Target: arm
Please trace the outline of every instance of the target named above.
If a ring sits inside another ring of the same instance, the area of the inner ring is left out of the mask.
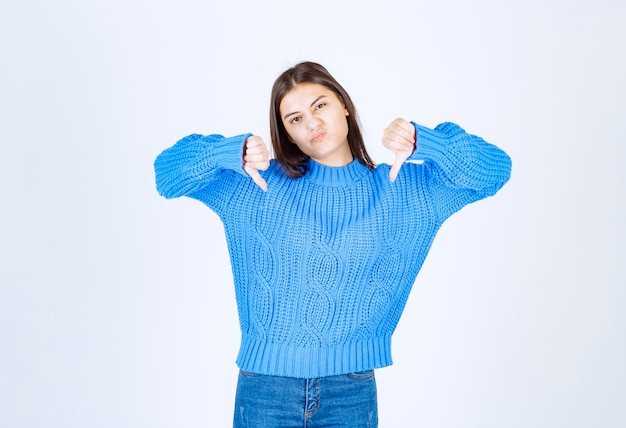
[[[416,147],[408,160],[424,160],[424,162],[436,164],[437,174],[447,187],[472,190],[480,193],[482,197],[494,195],[509,179],[511,171],[511,161],[509,157],[504,151],[476,136],[468,134],[459,126],[449,122],[438,125],[434,130],[429,129],[413,122],[416,132]]]
[[[397,119],[384,131],[383,144],[396,154],[396,160],[390,172],[390,179],[394,180],[405,160],[423,160],[429,188],[443,219],[467,204],[494,194],[509,180],[511,169],[511,161],[508,155],[497,147],[486,142],[481,138],[467,133],[457,125],[450,123],[440,124],[433,130],[414,123],[410,123],[402,119]]]
[[[183,196],[191,196],[215,180],[226,170],[233,170],[242,175],[249,175],[255,183],[266,192],[267,184],[257,171],[266,169],[269,165],[269,153],[265,144],[261,138],[250,134],[244,134],[239,136],[228,138],[216,134],[205,136],[197,134],[192,134],[180,140],[173,146],[163,151],[156,159],[154,163],[157,191],[166,198],[173,198]]]
[[[173,146],[163,151],[156,159],[154,163],[157,192],[168,199],[183,196],[189,196],[195,192],[202,189],[218,178],[221,173],[228,169],[244,174],[242,166],[242,157],[244,141],[250,134],[227,138],[216,134],[205,136],[197,134],[192,134],[180,140]]]

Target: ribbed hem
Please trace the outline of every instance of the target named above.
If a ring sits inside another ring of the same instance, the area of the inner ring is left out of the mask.
[[[377,337],[366,340],[350,342],[333,346],[317,347],[298,347],[291,345],[278,344],[243,336],[237,361],[237,365],[243,370],[258,374],[302,378],[313,378],[336,375],[373,369],[392,365],[391,348],[391,336]]]
[[[441,158],[443,154],[443,148],[449,143],[446,135],[438,131],[430,129],[415,123],[416,122],[411,122],[414,126],[416,130],[416,147],[412,155],[407,159],[412,160],[436,160]]]

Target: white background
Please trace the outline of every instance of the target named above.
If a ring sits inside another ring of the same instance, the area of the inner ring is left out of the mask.
[[[268,110],[271,83],[284,69],[304,59],[323,63],[349,91],[359,110],[371,155],[380,163],[393,160],[379,144],[383,128],[398,115],[430,127],[451,120],[505,149],[513,159],[513,177],[497,196],[467,207],[444,225],[419,276],[394,339],[394,366],[377,371],[381,427],[626,427],[626,315],[624,225],[626,117],[626,5],[620,0],[330,1],[67,1],[1,0],[0,17],[0,427],[149,428],[231,426],[239,335],[230,268],[222,227],[216,215],[200,203],[187,199],[165,201],[155,191],[152,163],[158,153],[188,133],[257,133],[269,141]]]

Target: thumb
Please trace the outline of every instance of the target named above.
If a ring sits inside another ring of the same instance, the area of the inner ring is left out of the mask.
[[[394,182],[406,158],[406,156],[402,153],[396,153],[396,157],[394,162],[391,168],[389,173],[389,177],[391,182]]]
[[[263,191],[267,191],[267,184],[263,177],[260,174],[258,170],[249,166],[244,166],[244,169],[252,179]]]

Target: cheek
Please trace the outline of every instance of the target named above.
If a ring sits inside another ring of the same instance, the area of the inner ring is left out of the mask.
[[[297,135],[296,137],[293,133],[293,131],[286,130],[286,133],[289,141],[292,143],[296,144],[297,140]]]
[[[290,142],[295,144],[298,145],[301,141],[305,141],[306,139],[307,138],[303,137],[303,133],[300,128],[292,128],[290,129],[286,129],[286,132]]]
[[[349,125],[348,118],[345,116],[340,119],[340,125],[343,129],[343,131],[347,134],[349,130]]]

